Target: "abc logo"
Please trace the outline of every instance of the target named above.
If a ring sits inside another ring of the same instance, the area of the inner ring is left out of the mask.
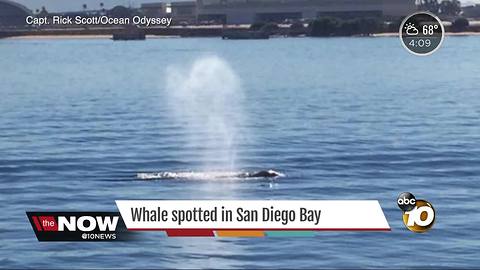
[[[416,200],[412,193],[404,192],[398,197],[397,202],[400,209],[404,212],[403,217],[403,221],[405,225],[410,231],[420,233],[428,231],[433,225],[435,220],[435,211],[432,205],[428,202],[424,200]]]
[[[405,193],[402,193],[398,196],[397,203],[400,209],[404,212],[413,210],[416,204],[416,200],[413,194],[412,194],[408,192],[403,192]]]

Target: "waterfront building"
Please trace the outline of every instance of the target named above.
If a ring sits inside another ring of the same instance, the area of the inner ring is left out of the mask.
[[[375,17],[390,19],[397,19],[416,11],[415,0],[197,0],[198,12],[198,21],[215,21],[230,24],[247,24],[267,21],[278,22],[312,19],[324,16],[330,16],[342,18]]]
[[[114,18],[130,18],[134,15],[135,11],[136,10],[120,5],[118,5],[107,11],[107,15]]]
[[[197,21],[197,2],[195,1],[184,1],[182,2],[174,2],[170,3],[170,6],[171,16],[174,22],[178,24],[178,23],[183,24],[195,24]]]
[[[0,0],[0,29],[11,28],[20,28],[25,26],[25,20],[27,16],[32,15],[32,12],[24,6],[20,4],[7,0]]]
[[[154,3],[147,3],[141,4],[141,5],[140,9],[142,13],[148,17],[152,17],[150,18],[156,17],[158,18],[167,16],[167,4],[163,2],[158,2]]]
[[[480,18],[480,4],[476,4],[478,5],[474,5],[462,7],[462,16],[466,17],[467,18],[473,18],[475,19]]]

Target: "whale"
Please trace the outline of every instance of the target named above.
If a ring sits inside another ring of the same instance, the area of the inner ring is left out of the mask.
[[[273,178],[281,176],[282,174],[273,170],[262,170],[264,171],[260,171],[252,173],[246,173],[245,178]]]
[[[225,179],[242,179],[253,178],[251,179],[260,178],[275,178],[285,176],[281,173],[273,170],[260,170],[262,171],[248,172],[164,172],[142,173],[137,173],[137,178],[143,180],[156,180],[179,179],[202,179],[206,180]]]

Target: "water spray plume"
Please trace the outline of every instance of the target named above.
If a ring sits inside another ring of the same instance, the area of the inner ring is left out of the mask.
[[[204,171],[217,170],[226,170],[233,171],[237,168],[236,159],[238,144],[244,134],[240,134],[239,128],[242,124],[244,115],[242,109],[243,93],[239,79],[228,63],[217,56],[208,56],[197,59],[189,68],[173,67],[167,68],[167,91],[168,101],[174,116],[178,122],[184,124],[185,133],[187,137],[188,147],[200,155],[202,166]]]

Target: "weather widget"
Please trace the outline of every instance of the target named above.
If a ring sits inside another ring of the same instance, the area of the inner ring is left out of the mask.
[[[424,56],[425,55],[429,55],[436,51],[441,45],[443,41],[445,33],[443,25],[438,17],[428,12],[418,12],[409,16],[402,22],[399,33],[403,46],[410,52],[416,55]]]

